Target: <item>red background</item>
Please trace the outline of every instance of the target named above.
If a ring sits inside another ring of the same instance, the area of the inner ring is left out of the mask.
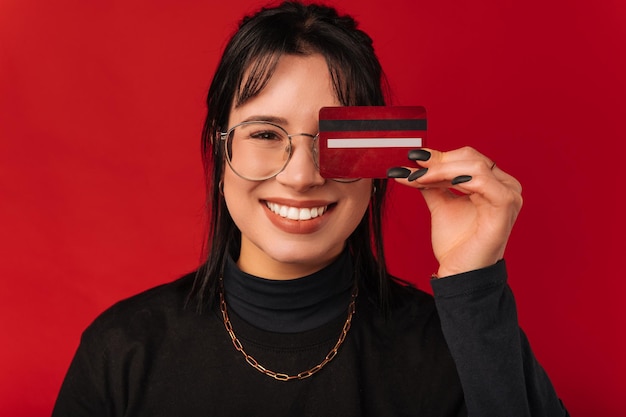
[[[98,313],[117,300],[193,269],[198,263],[204,223],[203,190],[199,145],[206,90],[224,42],[241,16],[262,3],[251,1],[155,1],[1,0],[0,9],[0,414],[4,416],[47,416],[82,331]],[[484,152],[523,182],[525,203],[507,251],[511,285],[517,297],[521,321],[538,356],[574,416],[622,416],[626,342],[624,297],[623,210],[626,73],[626,13],[620,2],[571,0],[384,1],[336,0],[339,9],[354,14],[372,36],[395,93],[395,104],[420,104],[429,110],[429,145],[444,150],[470,144]],[[428,245],[428,216],[419,193],[395,189],[387,224],[391,271],[428,289],[428,276],[436,268]]]

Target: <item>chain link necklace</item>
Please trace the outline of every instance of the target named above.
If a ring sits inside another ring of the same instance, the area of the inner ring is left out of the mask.
[[[358,288],[356,282],[353,291],[351,301],[348,308],[348,315],[338,339],[334,346],[320,363],[309,369],[294,375],[289,375],[285,373],[276,372],[268,369],[262,365],[253,357],[246,353],[242,344],[235,334],[228,314],[224,294],[223,277],[220,277],[219,287],[220,307],[225,328],[229,335],[236,350],[242,354],[248,364],[258,371],[266,375],[279,381],[301,380],[310,377],[319,371],[335,357],[340,347],[344,341],[351,326],[351,322],[355,311],[355,305],[358,294]]]

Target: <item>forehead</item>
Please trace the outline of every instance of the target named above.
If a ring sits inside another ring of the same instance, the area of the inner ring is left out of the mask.
[[[319,109],[325,106],[340,106],[326,61],[321,54],[311,54],[309,55],[285,55],[278,59],[272,70],[271,74],[264,74],[263,83],[255,86],[255,94],[250,96],[244,101],[236,102],[231,109],[230,121],[236,123],[262,115],[284,118],[288,121],[313,117],[317,120]],[[254,73],[255,69],[252,65],[247,76],[242,83],[244,89],[255,82],[259,82]]]
[[[316,79],[322,77],[326,79],[338,79],[337,75],[329,77],[330,73],[328,64],[325,58],[322,54],[314,52],[309,53],[295,54],[282,54],[275,53],[263,55],[254,59],[248,64],[244,70],[233,100],[233,107],[238,107],[244,104],[252,98],[260,94],[275,77],[281,77],[290,71],[298,71]],[[299,65],[302,61],[310,63],[303,66]],[[331,87],[335,89],[334,82],[331,82]]]

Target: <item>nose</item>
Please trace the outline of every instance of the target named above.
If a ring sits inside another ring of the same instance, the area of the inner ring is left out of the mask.
[[[278,182],[299,192],[307,191],[307,190],[324,184],[325,180],[320,174],[317,166],[316,155],[317,137],[309,134],[301,134],[297,135],[292,135],[291,142],[292,153],[290,160],[286,166],[275,178]]]

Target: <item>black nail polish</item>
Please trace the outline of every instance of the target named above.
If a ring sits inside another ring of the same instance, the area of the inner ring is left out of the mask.
[[[421,149],[413,149],[415,150],[410,150],[408,153],[408,158],[409,160],[418,161],[427,161],[431,158],[431,153],[428,151]]]
[[[411,172],[409,169],[402,167],[392,167],[387,170],[387,177],[390,178],[405,178],[409,176]]]
[[[428,168],[421,168],[423,169],[419,169],[411,173],[407,178],[408,181],[411,182],[416,180],[424,175],[428,170]]]
[[[453,185],[455,185],[468,182],[472,179],[472,176],[466,175],[461,175],[456,177],[451,181],[452,186]]]

